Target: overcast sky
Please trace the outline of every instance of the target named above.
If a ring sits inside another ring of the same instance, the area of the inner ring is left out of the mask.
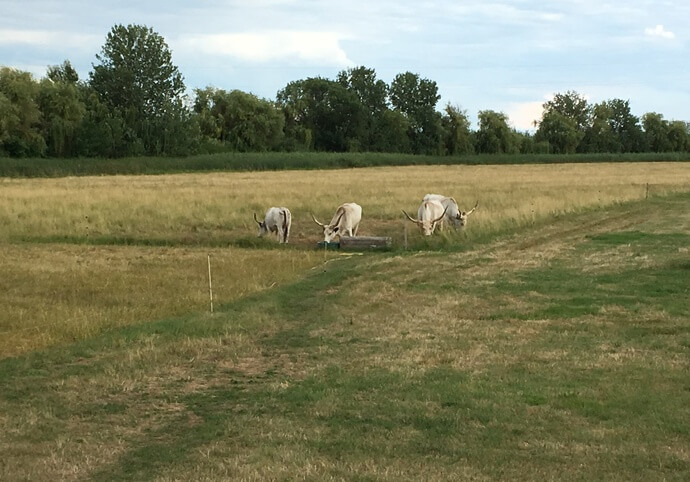
[[[615,98],[629,100],[634,116],[656,111],[668,119],[690,121],[690,2],[686,0],[564,0],[486,0],[360,0],[338,1],[314,0],[140,0],[122,1],[100,0],[0,0],[0,65],[11,66],[44,77],[47,67],[68,60],[86,80],[111,28],[117,24],[138,24],[150,27],[165,39],[189,90],[211,86],[227,90],[239,89],[271,100],[288,82],[316,76],[334,79],[339,71],[356,65],[375,69],[378,78],[390,84],[396,74],[410,71],[438,83],[440,96],[439,110],[448,103],[464,108],[474,122],[479,110],[504,111],[517,129],[529,129],[533,120],[541,118],[541,105],[555,93],[575,90],[593,103]]]

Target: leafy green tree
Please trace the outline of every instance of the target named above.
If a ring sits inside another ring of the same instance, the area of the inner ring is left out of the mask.
[[[690,151],[690,124],[682,121],[673,121],[669,122],[668,137],[671,146],[670,149],[673,152],[686,152]]]
[[[476,134],[476,149],[478,153],[489,154],[495,154],[499,153],[512,154],[518,153],[520,148],[518,138],[514,130],[509,127],[508,122],[508,117],[503,113],[490,110],[484,110],[479,112],[478,116],[479,120],[479,129]]]
[[[38,103],[42,116],[42,133],[47,145],[47,155],[52,156],[73,156],[78,155],[76,137],[85,113],[85,107],[82,97],[83,87],[78,84],[78,75],[69,62],[65,61],[62,65],[49,67],[47,77],[40,82],[39,86]]]
[[[566,118],[573,120],[578,131],[584,133],[590,122],[591,108],[585,98],[576,92],[572,91],[568,91],[565,93],[559,93],[555,94],[553,99],[543,104],[544,113],[557,112]]]
[[[77,149],[80,155],[88,157],[122,157],[133,153],[132,143],[137,142],[133,134],[127,126],[119,111],[109,107],[101,101],[97,93],[87,87],[83,92],[83,100],[85,108],[84,116],[76,137]]]
[[[409,72],[396,75],[390,87],[390,101],[394,109],[398,110],[410,117],[414,120],[419,115],[435,108],[437,103],[440,98],[436,82],[422,78],[417,74]]]
[[[222,118],[214,110],[218,109],[217,103],[214,98],[219,90],[212,87],[205,87],[207,88],[194,90],[195,95],[192,109],[194,113],[196,122],[199,130],[201,142],[204,150],[208,150],[212,146],[218,146],[222,149],[223,144],[222,140],[223,136]]]
[[[576,120],[571,117],[567,117],[556,110],[552,110],[543,113],[542,118],[535,136],[535,141],[540,144],[548,145],[548,153],[567,154],[575,153],[579,144],[584,135],[578,128]]]
[[[591,123],[586,132],[581,143],[581,151],[594,153],[613,152],[621,152],[622,147],[618,133],[614,129],[612,123],[613,111],[606,101],[595,105],[592,109]]]
[[[548,142],[551,152],[558,153],[573,153],[577,151],[583,138],[591,123],[591,108],[584,97],[572,90],[565,93],[557,93],[553,99],[543,104],[542,120],[536,136],[537,141]]]
[[[41,131],[41,114],[36,100],[38,95],[38,85],[29,73],[6,67],[0,67],[0,153],[15,157],[41,156],[45,153],[46,147]]]
[[[72,84],[76,84],[79,82],[79,78],[78,74],[69,61],[65,60],[62,64],[48,67],[47,74],[47,78],[56,83],[61,82]]]
[[[672,150],[672,144],[669,138],[669,125],[668,121],[664,119],[662,114],[656,113],[645,113],[642,118],[642,122],[645,140],[648,148],[651,152],[668,152]]]
[[[368,114],[374,116],[388,108],[387,103],[388,87],[384,81],[377,79],[375,70],[361,66],[341,71],[337,77],[337,81],[347,89],[355,94],[359,98],[360,102]]]
[[[641,152],[644,148],[642,129],[640,123],[640,119],[631,113],[629,101],[618,99],[614,99],[606,102],[611,111],[610,120],[611,129],[617,134],[622,152]]]
[[[409,134],[413,152],[433,154],[441,151],[442,139],[441,115],[436,110],[436,104],[440,98],[436,82],[422,78],[417,74],[409,72],[396,75],[390,87],[389,98],[394,110],[400,112],[408,118],[410,126]]]
[[[580,150],[584,152],[639,152],[643,150],[643,140],[642,131],[638,118],[631,114],[629,102],[619,99],[615,99],[595,104],[591,110],[590,124],[582,141]]]
[[[466,112],[459,107],[448,103],[445,108],[445,115],[442,116],[442,124],[444,132],[444,145],[446,154],[453,155],[470,154],[474,152],[474,147],[472,141],[472,134],[470,128],[470,121]]]
[[[522,132],[514,131],[514,135],[515,135],[519,153],[522,154],[531,154],[540,153],[539,148],[540,146],[536,143],[533,135],[528,132]]]
[[[356,94],[350,91],[338,82],[318,77],[292,82],[277,93],[277,102],[284,112],[286,137],[293,139],[295,143],[318,150],[339,152],[361,150],[361,141],[365,124],[365,118],[362,104]]]
[[[385,82],[376,78],[375,70],[361,66],[341,71],[337,77],[337,81],[349,91],[354,93],[358,97],[363,109],[364,122],[363,135],[360,141],[362,150],[371,151],[381,151],[388,142],[381,137],[384,130],[384,116],[389,109],[387,103],[388,87]]]
[[[221,89],[208,88],[204,89],[197,89],[194,110],[199,116],[203,135],[225,144],[234,151],[264,151],[277,149],[282,142],[284,121],[282,113],[270,102],[238,90],[227,92]]]
[[[283,148],[289,151],[300,150],[310,150],[314,148],[312,127],[309,126],[314,123],[310,115],[309,100],[304,87],[305,80],[291,82],[284,88],[277,93],[277,104],[282,111],[285,119],[284,124],[285,142]]]
[[[378,152],[412,153],[412,148],[408,134],[410,130],[410,124],[408,118],[399,112],[386,109],[382,113],[374,128],[374,130],[370,137],[371,141],[371,150]]]
[[[148,154],[162,154],[182,151],[190,141],[184,127],[188,117],[183,101],[184,84],[182,76],[172,61],[171,53],[164,39],[150,28],[140,25],[115,25],[108,34],[101,52],[96,57],[100,64],[95,66],[90,74],[90,85],[98,95],[101,102],[108,107],[114,117],[122,117],[128,134],[132,136],[133,155],[140,150]]]

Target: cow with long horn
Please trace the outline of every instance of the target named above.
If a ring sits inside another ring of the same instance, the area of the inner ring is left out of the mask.
[[[466,226],[469,215],[473,213],[478,206],[478,201],[476,202],[474,207],[469,211],[464,211],[460,210],[456,201],[454,198],[437,194],[426,194],[423,199],[425,201],[433,200],[441,203],[447,209],[446,214],[446,219],[450,222],[448,223],[456,229],[461,229]]]
[[[417,219],[412,218],[405,210],[401,210],[409,220],[417,225],[426,237],[432,235],[438,224],[442,222],[448,208],[443,206],[439,201],[431,200],[421,202],[418,211],[418,215]]]
[[[355,203],[344,203],[338,207],[331,221],[328,225],[322,223],[317,220],[313,214],[311,214],[313,221],[322,228],[325,242],[331,242],[337,236],[348,236],[352,237],[357,235],[357,231],[361,220],[362,212],[362,207]]]
[[[290,210],[285,207],[270,207],[266,212],[264,220],[260,221],[254,212],[254,219],[259,226],[259,237],[266,235],[270,232],[275,233],[279,243],[288,243],[292,218]]]

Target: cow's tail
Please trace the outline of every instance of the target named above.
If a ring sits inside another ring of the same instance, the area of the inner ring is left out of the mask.
[[[291,223],[291,212],[286,209],[281,210],[281,214],[283,217],[282,230],[283,228],[283,242],[287,244],[289,238]]]

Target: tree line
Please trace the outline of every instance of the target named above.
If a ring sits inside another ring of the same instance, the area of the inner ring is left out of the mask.
[[[561,92],[544,104],[542,118],[535,122],[535,133],[522,132],[510,127],[508,117],[502,112],[483,110],[478,113],[478,128],[473,131],[466,111],[451,103],[439,110],[438,84],[409,71],[397,75],[389,84],[377,78],[375,70],[363,66],[342,70],[335,79],[315,77],[289,82],[271,101],[239,90],[227,91],[216,87],[196,88],[189,100],[182,75],[172,61],[171,52],[163,37],[144,25],[115,25],[110,31],[87,79],[81,80],[69,61],[48,68],[45,78],[37,81],[30,73],[0,66],[0,156],[21,157],[106,157],[183,155],[218,152],[311,151],[338,152],[387,152],[434,155],[690,152],[690,123],[665,119],[661,113],[646,113],[640,118],[632,114],[628,100],[614,99],[592,105],[576,91]]]

